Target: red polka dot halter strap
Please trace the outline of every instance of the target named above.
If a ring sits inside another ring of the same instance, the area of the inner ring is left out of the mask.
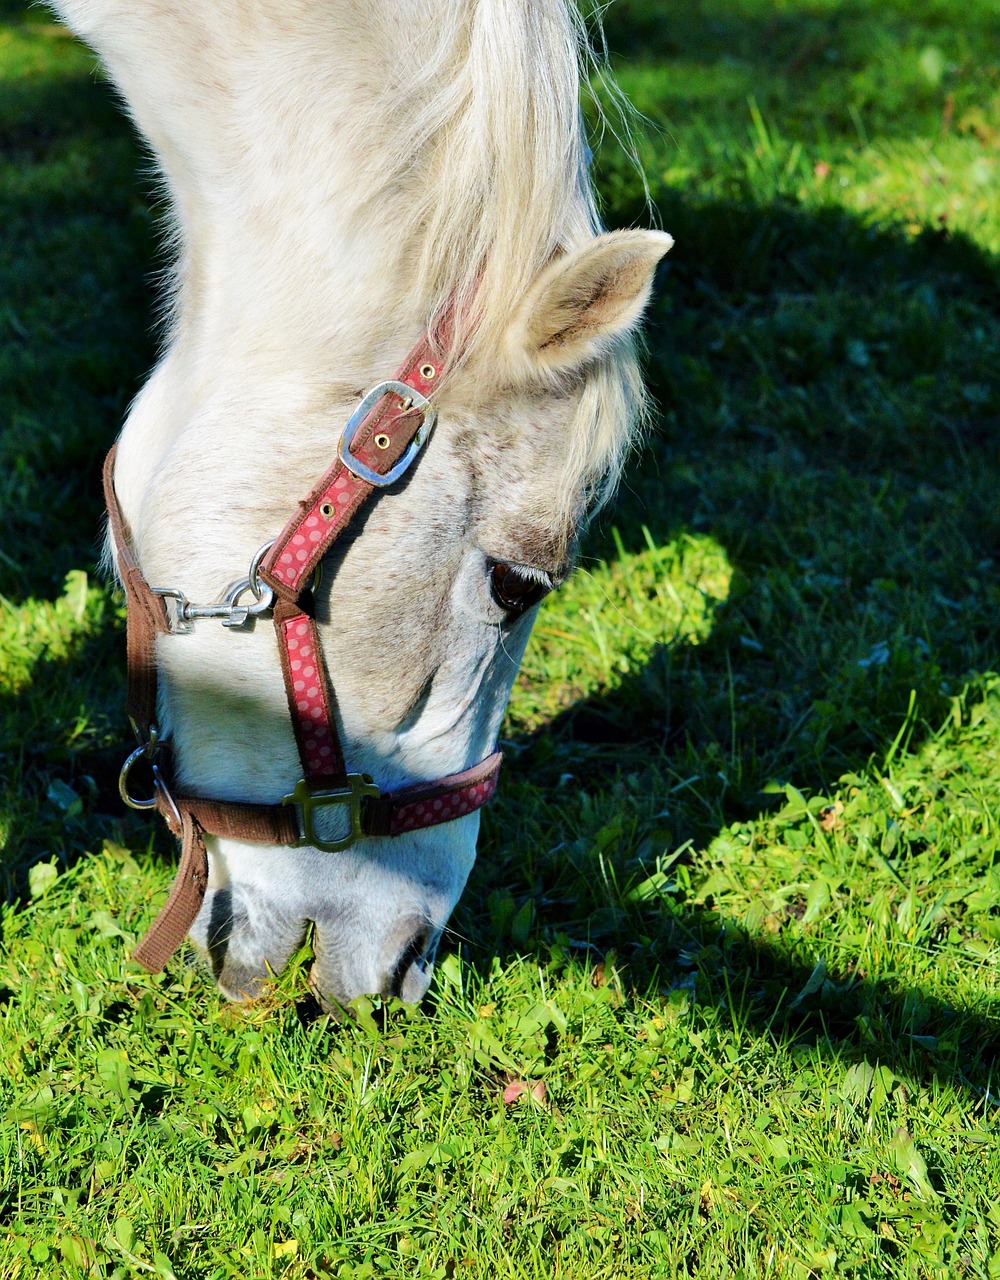
[[[305,845],[331,852],[345,849],[361,836],[394,836],[457,819],[482,807],[495,793],[501,764],[499,751],[462,773],[385,792],[367,775],[348,772],[332,706],[332,693],[311,608],[311,588],[319,564],[356,513],[375,492],[396,482],[414,461],[433,426],[435,411],[428,397],[441,366],[437,351],[446,349],[446,333],[439,328],[436,342],[425,337],[409,356],[395,379],[379,384],[364,396],[344,427],[336,459],[299,506],[277,538],[253,559],[248,577],[229,592],[223,605],[193,606],[179,590],[149,587],[132,552],[114,488],[114,448],[105,463],[104,486],[112,545],[127,598],[128,691],[126,708],[142,744],[126,760],[119,783],[122,797],[131,807],[157,809],[182,842],[180,867],[168,900],[133,955],[151,972],[160,970],[193,924],[207,887],[206,833],[261,844]],[[243,804],[182,794],[168,783],[156,721],[157,701],[156,636],[189,632],[196,618],[218,618],[226,627],[238,627],[270,610],[272,614],[288,705],[304,776],[278,805]],[[152,791],[148,798],[135,798],[129,778],[133,768],[143,760],[152,768]],[[337,837],[316,816],[332,806],[343,812]]]

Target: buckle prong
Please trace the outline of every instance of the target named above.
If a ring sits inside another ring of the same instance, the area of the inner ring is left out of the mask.
[[[293,791],[282,799],[282,806],[294,805],[299,809],[302,834],[300,843],[327,852],[338,852],[348,848],[362,835],[362,805],[364,797],[379,798],[380,790],[368,774],[347,774],[345,778],[346,786],[312,791],[304,778],[298,781]],[[347,807],[350,823],[349,832],[339,839],[322,839],[316,832],[314,810],[340,804]]]

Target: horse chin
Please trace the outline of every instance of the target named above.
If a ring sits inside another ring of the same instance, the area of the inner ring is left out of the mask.
[[[377,995],[416,1004],[431,985],[437,949],[447,920],[463,890],[474,859],[477,815],[470,815],[435,831],[410,834],[386,844],[374,840],[335,855],[306,848],[269,850],[270,859],[260,859],[260,850],[228,841],[210,841],[211,887],[189,937],[209,964],[221,993],[236,1002],[259,998],[300,947],[310,929],[314,962],[309,982],[314,996],[325,1011],[337,1014],[359,995]]]

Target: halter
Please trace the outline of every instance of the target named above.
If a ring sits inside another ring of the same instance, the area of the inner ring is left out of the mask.
[[[472,768],[443,778],[383,793],[368,774],[348,773],[332,707],[332,692],[312,611],[312,587],[324,556],[371,495],[395,483],[413,463],[433,427],[436,413],[427,396],[441,368],[434,344],[426,335],[406,359],[396,378],[378,384],[362,398],[344,428],[336,458],[275,539],[256,553],[246,577],[229,590],[222,605],[193,605],[178,588],[149,586],[129,544],[113,481],[117,444],[106,457],[103,479],[112,547],[127,601],[127,712],[141,743],[124,762],[119,783],[122,800],[135,809],[156,809],[183,844],[177,874],[167,901],[132,955],[149,972],[159,972],[184,938],[200,910],[208,884],[207,834],[265,845],[309,846],[329,853],[346,849],[362,836],[393,836],[454,820],[486,805],[496,790],[502,758],[498,750]],[[220,618],[224,627],[237,628],[268,612],[272,614],[288,705],[304,775],[277,806],[215,800],[177,792],[169,784],[158,755],[164,744],[157,728],[156,636],[187,634],[197,619]],[[350,817],[347,835],[324,840],[316,830],[316,810],[342,806]],[[128,789],[129,773],[140,760],[151,762],[155,787],[149,799],[135,798]]]

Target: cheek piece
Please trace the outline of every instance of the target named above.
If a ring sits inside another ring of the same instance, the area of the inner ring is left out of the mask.
[[[377,385],[364,396],[344,427],[337,456],[275,539],[255,555],[247,577],[230,590],[222,605],[193,605],[179,589],[149,586],[132,551],[114,487],[115,445],[104,465],[104,489],[114,556],[127,598],[127,712],[141,744],[126,758],[118,785],[124,802],[137,809],[156,809],[182,844],[179,868],[168,899],[132,956],[150,972],[159,972],[187,934],[201,907],[209,880],[205,834],[265,845],[307,846],[336,854],[364,836],[389,837],[454,820],[484,806],[495,794],[502,758],[498,750],[463,772],[385,792],[367,775],[348,772],[332,706],[332,692],[311,607],[311,586],[321,561],[361,507],[378,491],[396,482],[413,463],[433,427],[435,413],[428,396],[442,366],[436,352],[447,349],[452,320],[447,316],[433,338],[425,336],[410,354],[395,378]],[[198,619],[219,619],[224,627],[238,628],[267,613],[271,613],[291,721],[303,774],[280,804],[266,805],[221,801],[179,791],[169,783],[156,721],[157,698],[156,635],[184,636]],[[340,806],[349,818],[349,831],[339,839],[322,839],[316,828],[316,810]],[[137,798],[129,789],[129,773],[143,760],[152,768],[153,788],[149,798]]]

